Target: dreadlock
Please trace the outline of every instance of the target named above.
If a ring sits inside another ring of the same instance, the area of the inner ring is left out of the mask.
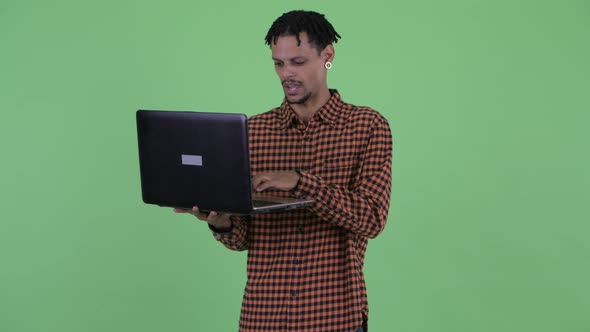
[[[282,14],[279,18],[274,21],[265,38],[266,45],[276,44],[278,37],[282,35],[296,35],[298,46],[302,43],[298,35],[303,32],[307,33],[311,44],[317,48],[319,52],[325,48],[328,44],[337,43],[341,36],[336,32],[331,24],[326,19],[323,14],[312,11],[295,10]]]

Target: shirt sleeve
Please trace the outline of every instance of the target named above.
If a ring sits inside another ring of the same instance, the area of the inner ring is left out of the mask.
[[[390,203],[392,155],[393,142],[390,129],[386,119],[379,115],[372,124],[367,146],[361,164],[360,175],[357,182],[352,185],[350,189],[339,186],[331,186],[327,184],[319,177],[304,171],[300,171],[300,179],[297,185],[293,190],[294,196],[302,198],[314,198],[314,203],[310,206],[310,210],[326,222],[330,222],[365,237],[373,238],[380,234],[385,227]]]
[[[208,226],[212,232],[215,239],[222,243],[223,245],[232,250],[238,251],[242,251],[248,249],[247,233],[248,223],[249,217],[230,216],[231,225],[230,229],[224,232],[221,232],[210,225]]]

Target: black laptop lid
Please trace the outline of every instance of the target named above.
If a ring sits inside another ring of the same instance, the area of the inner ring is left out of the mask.
[[[247,214],[252,211],[251,187],[247,135],[247,119],[245,115],[239,114],[138,110],[136,114],[138,137],[142,196],[145,203],[164,206],[190,208],[196,205],[203,211],[228,211]]]

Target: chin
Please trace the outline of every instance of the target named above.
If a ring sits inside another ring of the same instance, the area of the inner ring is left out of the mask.
[[[287,101],[291,104],[303,104],[310,98],[311,94],[309,93],[301,97],[293,96],[292,97],[287,95],[286,96]]]

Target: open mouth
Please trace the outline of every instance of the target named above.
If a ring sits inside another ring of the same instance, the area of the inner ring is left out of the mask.
[[[292,95],[297,94],[302,87],[302,85],[300,82],[292,81],[285,81],[284,83],[283,81],[283,86],[287,94]]]

